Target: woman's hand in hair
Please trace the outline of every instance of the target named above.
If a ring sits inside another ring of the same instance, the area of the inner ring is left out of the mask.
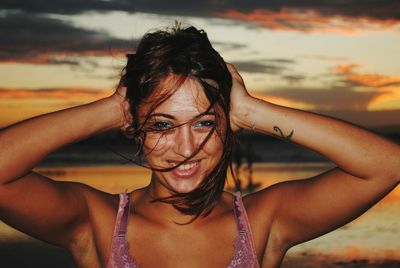
[[[130,106],[129,102],[126,97],[126,87],[119,87],[111,97],[112,98],[119,103],[121,118],[122,123],[120,128],[125,132],[126,128],[130,126],[133,118],[130,110]]]
[[[245,129],[251,129],[251,125],[250,120],[251,122],[249,111],[246,107],[251,107],[252,102],[256,101],[256,99],[250,96],[246,88],[243,80],[241,76],[234,66],[233,64],[227,63],[227,67],[230,72],[232,76],[231,104],[230,118],[230,122],[232,130],[236,132]]]

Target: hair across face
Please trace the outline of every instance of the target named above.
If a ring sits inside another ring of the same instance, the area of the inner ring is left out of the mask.
[[[220,162],[223,150],[223,143],[224,123],[216,121],[217,111],[213,108],[209,109],[210,105],[198,81],[188,78],[172,95],[153,110],[145,123],[146,138],[144,142],[143,151],[147,161],[154,170],[153,190],[157,192],[159,196],[167,196],[168,192],[187,193],[194,190]],[[145,104],[139,110],[139,120],[145,120],[149,111]],[[166,80],[174,79],[173,75]]]
[[[171,196],[154,200],[172,204],[177,209],[185,214],[198,216],[208,214],[219,199],[223,191],[233,145],[235,138],[229,124],[230,96],[232,79],[223,59],[212,47],[205,32],[194,27],[182,28],[175,28],[148,33],[143,37],[136,50],[136,54],[128,54],[128,60],[119,85],[127,87],[127,97],[130,103],[133,120],[132,125],[128,132],[135,140],[139,142],[153,171],[162,172],[175,172],[179,165],[192,164],[191,159],[201,156],[211,139],[219,138],[220,150],[217,162],[213,157],[213,164],[196,186],[182,191],[177,188],[169,187]],[[195,145],[190,154],[173,154],[173,148],[166,146],[168,155],[173,160],[175,165],[170,166],[158,163],[157,152],[161,147],[156,142],[153,149],[149,148],[150,141],[154,141],[155,133],[158,133],[158,142],[167,142],[166,135],[168,131],[182,132],[182,129],[192,125],[204,113],[213,113],[215,123],[213,127],[208,126],[207,131],[201,135],[202,139],[191,142]],[[176,114],[174,123],[169,126],[162,126],[165,122],[160,121],[158,125],[152,125],[154,112],[163,108],[171,109],[174,99],[184,96],[189,96],[187,92],[179,92],[183,90],[188,90],[200,97],[191,99],[198,101],[197,112],[192,110],[192,118],[184,118]],[[156,129],[160,127],[172,129]]]

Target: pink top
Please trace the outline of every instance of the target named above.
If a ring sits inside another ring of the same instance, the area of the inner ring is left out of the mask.
[[[248,218],[242,200],[240,192],[237,192],[234,198],[234,213],[237,225],[238,235],[234,245],[235,251],[228,268],[259,268],[259,264],[257,258],[255,250],[253,238]],[[139,268],[138,264],[133,259],[129,254],[129,246],[126,240],[126,234],[128,218],[130,208],[129,195],[123,192],[120,196],[120,200],[112,242],[110,257],[106,268]]]

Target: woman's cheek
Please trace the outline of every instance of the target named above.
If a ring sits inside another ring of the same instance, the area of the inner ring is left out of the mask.
[[[144,151],[145,155],[162,155],[168,150],[170,142],[168,136],[160,134],[149,134],[146,138],[144,145]]]
[[[222,156],[223,146],[222,142],[219,136],[215,134],[213,134],[205,145],[203,149],[206,153],[207,155]]]

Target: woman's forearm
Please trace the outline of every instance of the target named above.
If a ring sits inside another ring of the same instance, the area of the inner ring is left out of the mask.
[[[351,124],[335,119],[328,117],[277,105],[267,102],[249,97],[242,108],[243,116],[241,122],[241,128],[254,129],[259,132],[289,140],[309,148],[323,155],[339,166],[343,170],[355,176],[366,179],[384,176],[398,181],[400,177],[400,146],[381,137]]]
[[[5,183],[9,182],[22,176],[28,172],[42,159],[48,154],[60,147],[80,140],[100,132],[114,128],[122,127],[123,123],[123,115],[119,104],[114,94],[113,96],[96,101],[95,102],[47,114],[30,119],[9,127],[4,130],[0,133],[0,170],[0,182]]]

